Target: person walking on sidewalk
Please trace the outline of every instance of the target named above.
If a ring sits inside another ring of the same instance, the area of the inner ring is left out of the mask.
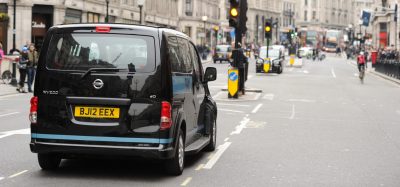
[[[27,65],[29,60],[28,59],[28,49],[27,47],[23,47],[22,50],[18,64],[18,67],[20,76],[19,83],[17,89],[18,92],[22,93],[26,93],[25,89],[24,88],[25,81],[27,73]]]
[[[36,72],[36,69],[38,61],[38,54],[35,48],[34,44],[30,44],[29,46],[28,59],[29,60],[27,66],[28,84],[28,91],[31,92],[32,92],[32,87]]]

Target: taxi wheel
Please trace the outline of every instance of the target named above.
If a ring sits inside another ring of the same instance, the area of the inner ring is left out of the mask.
[[[59,168],[61,161],[61,157],[57,155],[53,154],[43,154],[39,153],[38,156],[38,160],[40,167],[44,170],[54,170],[58,168]]]
[[[216,142],[217,130],[216,121],[214,120],[212,120],[212,125],[210,133],[210,141],[208,145],[206,146],[204,150],[208,152],[214,151],[216,147]]]
[[[167,173],[174,176],[178,176],[182,174],[184,167],[185,154],[184,139],[182,130],[179,130],[178,138],[176,143],[175,154],[174,158],[171,159],[166,161],[165,164],[165,168]]]

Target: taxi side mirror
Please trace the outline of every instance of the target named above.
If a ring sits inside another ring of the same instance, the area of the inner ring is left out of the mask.
[[[212,67],[207,67],[207,68],[204,75],[204,83],[206,83],[210,81],[215,81],[217,77],[217,72],[216,68]]]

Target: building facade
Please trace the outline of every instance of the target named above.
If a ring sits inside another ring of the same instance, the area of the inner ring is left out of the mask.
[[[354,10],[352,0],[300,0],[297,3],[296,22],[299,27],[306,27],[311,28],[313,27],[325,29],[333,29],[344,30],[350,24],[353,22],[353,14]]]
[[[280,31],[280,41],[284,43],[287,43],[288,39],[287,34],[289,31],[290,30],[295,28],[296,26],[296,21],[295,17],[296,13],[296,7],[297,1],[295,0],[283,0],[281,10],[282,10],[281,14]]]
[[[16,6],[16,24],[15,35],[16,39],[15,46],[19,50],[24,44],[32,42],[40,49],[46,32],[51,26],[56,25],[74,23],[91,23],[104,22],[106,14],[106,1],[92,0],[18,0]],[[146,0],[144,7],[145,14],[144,19],[147,25],[158,25],[176,29],[178,26],[178,12],[176,8],[178,5],[178,0]],[[133,24],[138,24],[140,20],[140,12],[137,4],[137,0],[109,0],[109,22],[113,22]],[[0,0],[0,41],[3,43],[3,48],[9,51],[13,46],[13,0]],[[7,21],[1,21],[1,15],[7,14]],[[1,24],[2,22],[6,22],[6,24]]]
[[[197,45],[213,46],[216,42],[216,34],[219,29],[221,16],[220,11],[221,0],[178,0],[179,30],[183,32],[189,36],[195,43]]]
[[[247,25],[247,35],[246,39],[248,43],[251,42],[255,43],[260,46],[266,45],[264,30],[265,23],[267,19],[272,19],[273,21],[278,23],[274,28],[273,33],[273,38],[271,43],[276,43],[279,39],[279,24],[281,22],[282,2],[281,0],[248,0],[248,9],[247,18],[248,16]]]
[[[399,38],[400,34],[399,33],[399,19],[396,23],[395,20],[394,9],[396,4],[399,3],[397,0],[375,0],[373,7],[374,7],[372,22],[372,46],[384,48],[389,46],[393,48],[400,49]]]

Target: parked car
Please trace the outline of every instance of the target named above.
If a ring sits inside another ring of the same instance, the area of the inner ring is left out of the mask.
[[[275,73],[281,74],[283,72],[284,56],[283,52],[279,49],[271,47],[268,50],[268,56],[267,53],[267,48],[268,47],[264,46],[260,48],[260,56],[256,57],[256,72],[259,73],[263,72],[266,73],[270,72]]]
[[[50,170],[58,168],[62,159],[74,158],[83,156],[96,158],[104,156],[117,157],[121,156],[163,160],[168,174],[179,175],[183,172],[186,155],[198,153],[202,150],[215,151],[217,126],[217,107],[208,90],[208,82],[216,79],[216,68],[208,67],[204,74],[199,54],[188,36],[174,30],[163,28],[117,24],[73,24],[71,25],[55,26],[49,29],[41,51],[35,83],[34,95],[31,100],[30,116],[31,126],[31,151],[38,154],[38,163],[43,170]]]
[[[232,57],[232,47],[229,45],[217,45],[213,56],[213,61],[215,64],[218,60],[221,64],[223,60],[224,61],[230,62]]]

